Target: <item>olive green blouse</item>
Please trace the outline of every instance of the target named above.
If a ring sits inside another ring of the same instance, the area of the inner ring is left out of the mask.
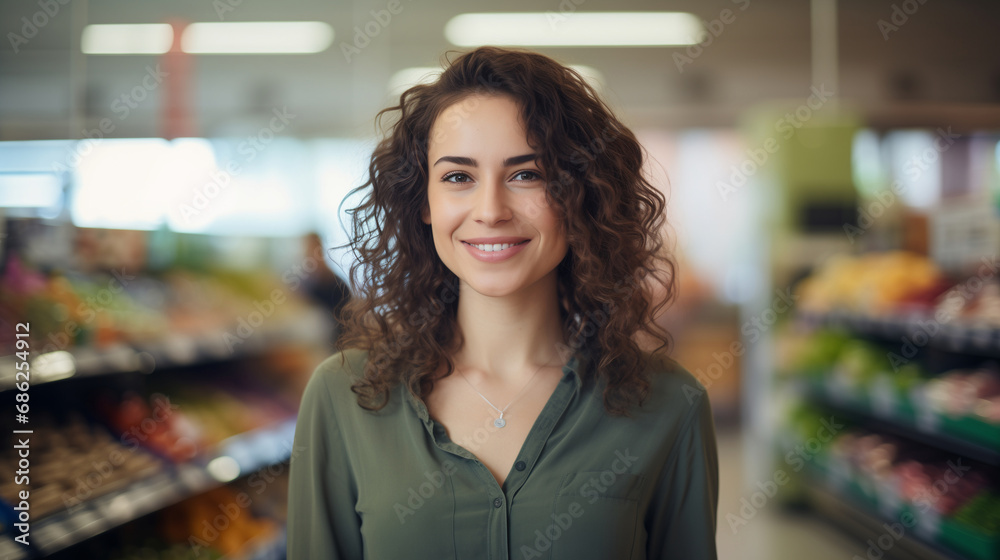
[[[428,414],[425,404],[399,383],[386,406],[376,413],[360,408],[349,386],[361,375],[368,351],[351,349],[329,356],[313,373],[301,400],[290,465],[287,540],[288,560],[369,559],[373,560],[522,559],[580,560],[717,559],[715,537],[718,496],[718,462],[713,417],[705,389],[683,366],[661,355],[649,361],[652,385],[648,400],[628,418],[607,415],[601,399],[602,380],[596,381],[589,375],[591,360],[578,352],[563,367],[563,377],[535,421],[502,487],[470,450],[488,444],[489,432],[458,445]]]

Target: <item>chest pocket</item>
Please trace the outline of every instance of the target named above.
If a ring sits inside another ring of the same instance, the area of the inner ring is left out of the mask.
[[[551,551],[552,560],[620,559],[626,560],[631,557],[637,537],[638,509],[639,498],[644,487],[642,475],[627,473],[618,474],[610,470],[600,471],[582,471],[566,474],[554,502],[552,517],[561,531],[550,529]]]

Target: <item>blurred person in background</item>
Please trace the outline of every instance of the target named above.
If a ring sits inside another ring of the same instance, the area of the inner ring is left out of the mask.
[[[307,295],[328,310],[338,325],[338,329],[334,333],[335,339],[342,320],[342,310],[351,297],[349,287],[346,281],[328,267],[325,259],[319,258],[319,264],[315,269],[303,282]],[[315,232],[310,232],[304,238],[306,255],[326,255],[320,235]]]
[[[435,82],[406,89],[398,105],[379,112],[399,111],[398,119],[370,157],[368,197],[353,213],[356,265],[366,271],[358,297],[347,305],[337,352],[316,369],[302,397],[289,471],[288,559],[405,559],[498,558],[715,560],[718,462],[713,418],[706,392],[689,371],[662,352],[670,338],[652,319],[674,297],[676,266],[660,237],[666,199],[643,175],[644,148],[578,73],[548,57],[530,51],[480,47],[452,61]],[[654,341],[648,349],[639,344],[642,334]]]

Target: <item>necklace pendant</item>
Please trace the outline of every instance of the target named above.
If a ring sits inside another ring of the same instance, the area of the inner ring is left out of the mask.
[[[494,420],[494,426],[501,428],[505,426],[506,422],[502,417],[501,417]]]

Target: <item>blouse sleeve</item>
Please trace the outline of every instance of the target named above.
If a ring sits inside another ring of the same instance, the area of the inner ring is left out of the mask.
[[[327,378],[331,372],[323,370],[321,365],[314,373],[305,387],[298,414],[290,463],[287,526],[287,560],[323,559],[342,560],[363,558],[359,516],[355,510],[357,491],[343,439],[332,405],[333,401]]]
[[[718,499],[718,461],[714,422],[707,393],[703,388],[690,404],[692,408],[678,437],[664,468],[647,519],[648,542],[647,559],[654,560],[681,558],[688,560],[717,560],[716,539],[716,526]]]

